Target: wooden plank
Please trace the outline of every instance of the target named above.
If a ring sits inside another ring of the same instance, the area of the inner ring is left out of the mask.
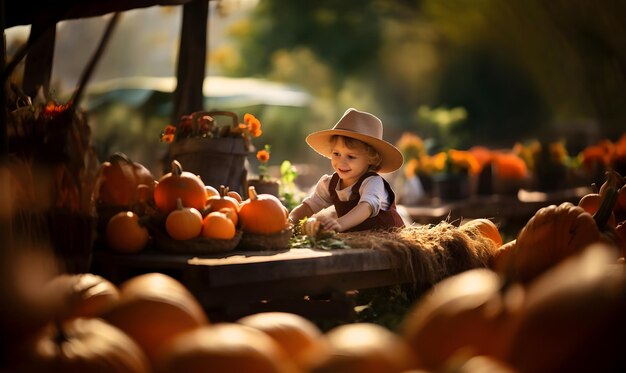
[[[185,4],[192,0],[65,0],[34,2],[12,0],[10,1],[4,1],[6,14],[5,27],[8,28],[20,25],[28,25],[38,23],[46,24],[50,23],[54,23],[65,20],[99,16],[111,13],[154,6],[172,6]]]

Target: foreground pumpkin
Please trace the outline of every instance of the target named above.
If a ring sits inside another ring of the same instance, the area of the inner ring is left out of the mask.
[[[205,205],[207,194],[204,184],[200,177],[190,172],[184,171],[181,165],[178,161],[174,160],[171,164],[171,172],[162,176],[155,188],[154,194],[155,204],[158,210],[164,213],[169,213],[177,208],[177,200],[181,199],[183,206],[196,209],[201,212]]]
[[[501,246],[503,242],[502,237],[500,233],[498,228],[494,222],[488,219],[484,218],[479,218],[466,221],[461,226],[462,229],[477,229],[479,233],[483,236],[492,240],[497,247]]]
[[[249,198],[241,203],[239,211],[239,220],[243,231],[259,234],[272,234],[282,232],[288,225],[288,214],[286,209],[277,197],[269,194],[257,194],[256,189],[250,185],[248,192]]]
[[[569,258],[540,276],[528,286],[524,305],[515,328],[509,355],[507,359],[516,371],[537,373],[552,372],[623,372],[626,367],[626,361],[623,350],[623,337],[626,332],[626,277],[621,264],[615,264],[617,256],[612,248],[601,244],[596,244],[587,248],[579,254]]]
[[[379,325],[371,323],[354,323],[339,326],[332,329],[325,334],[324,341],[327,345],[327,350],[313,359],[306,371],[312,373],[332,373],[336,372],[349,373],[400,373],[415,368],[415,362],[407,345],[397,334]]]
[[[511,288],[506,295],[502,288],[503,282],[496,272],[483,268],[476,268],[453,276],[439,282],[416,303],[407,313],[401,326],[401,333],[418,358],[422,368],[438,371],[456,354],[463,351],[472,355],[487,355],[499,358],[505,356],[508,349],[514,318],[521,306],[523,290],[519,285]]]
[[[118,302],[120,298],[119,289],[110,281],[98,275],[90,273],[85,273],[81,274],[61,274],[52,279],[45,287],[44,291],[56,294],[59,303],[56,319],[67,320],[77,318],[86,318],[99,317]]]
[[[107,373],[111,372],[128,373],[146,373],[151,371],[149,364],[145,355],[138,345],[128,336],[117,328],[99,319],[76,319],[47,329],[36,342],[33,348],[33,354],[29,357],[29,361],[22,366],[18,366],[16,371],[38,372],[91,373]]]
[[[298,372],[293,363],[279,346],[271,337],[259,330],[247,326],[234,323],[223,323],[212,326],[201,327],[182,334],[173,339],[163,348],[162,353],[155,366],[158,373],[197,372],[228,373],[235,372],[258,373],[293,373]]]
[[[135,340],[143,349],[152,363],[158,356],[160,347],[172,338],[179,334],[207,324],[208,320],[203,309],[194,296],[177,280],[162,273],[149,273],[129,279],[120,286],[121,299],[114,307],[103,315],[104,319],[125,332]]]
[[[262,331],[271,337],[284,349],[287,354],[299,367],[303,368],[318,354],[323,350],[322,340],[323,336],[321,330],[313,323],[307,319],[299,315],[285,312],[263,312],[245,316],[236,322]]]
[[[569,256],[580,252],[591,244],[599,242],[605,242],[612,246],[618,247],[617,235],[613,227],[608,224],[617,198],[617,191],[621,178],[611,174],[607,180],[608,185],[603,195],[601,206],[593,216],[580,207],[568,202],[563,203],[559,206],[553,205],[539,209],[520,232],[516,240],[506,246],[506,251],[500,251],[498,260],[499,266],[498,270],[504,272],[510,280],[526,283]]]

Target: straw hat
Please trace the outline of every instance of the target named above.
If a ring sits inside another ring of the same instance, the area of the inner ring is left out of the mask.
[[[403,163],[403,156],[399,149],[383,139],[383,125],[379,118],[369,113],[350,108],[344,114],[332,129],[314,132],[307,136],[306,141],[310,147],[320,154],[327,158],[331,158],[331,151],[330,140],[332,135],[340,135],[353,138],[361,141],[373,147],[380,155],[382,159],[380,170],[377,172],[384,173],[393,172],[401,167]]]

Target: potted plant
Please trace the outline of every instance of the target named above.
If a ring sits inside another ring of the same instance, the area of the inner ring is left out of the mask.
[[[256,157],[259,162],[258,171],[258,177],[254,178],[248,179],[248,186],[254,186],[258,194],[270,194],[279,197],[280,183],[278,179],[271,177],[269,170],[268,163],[270,159],[271,151],[271,146],[267,144],[260,150],[256,153]]]

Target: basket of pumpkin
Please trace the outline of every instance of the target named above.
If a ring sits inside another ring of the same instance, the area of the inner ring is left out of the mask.
[[[239,201],[233,197],[234,193],[223,187],[221,194],[215,188],[205,185],[200,177],[190,172],[184,171],[180,163],[175,160],[171,163],[172,171],[164,175],[156,186],[154,192],[154,201],[156,212],[150,215],[148,223],[154,243],[156,249],[163,252],[177,254],[209,254],[227,252],[235,249],[242,237],[242,232],[237,229],[238,221]]]
[[[239,211],[239,219],[243,233],[238,249],[252,251],[283,250],[288,249],[293,230],[289,222],[288,217],[289,213],[287,209],[276,196],[262,193],[258,194],[254,186],[248,186],[248,198],[241,203]]]

